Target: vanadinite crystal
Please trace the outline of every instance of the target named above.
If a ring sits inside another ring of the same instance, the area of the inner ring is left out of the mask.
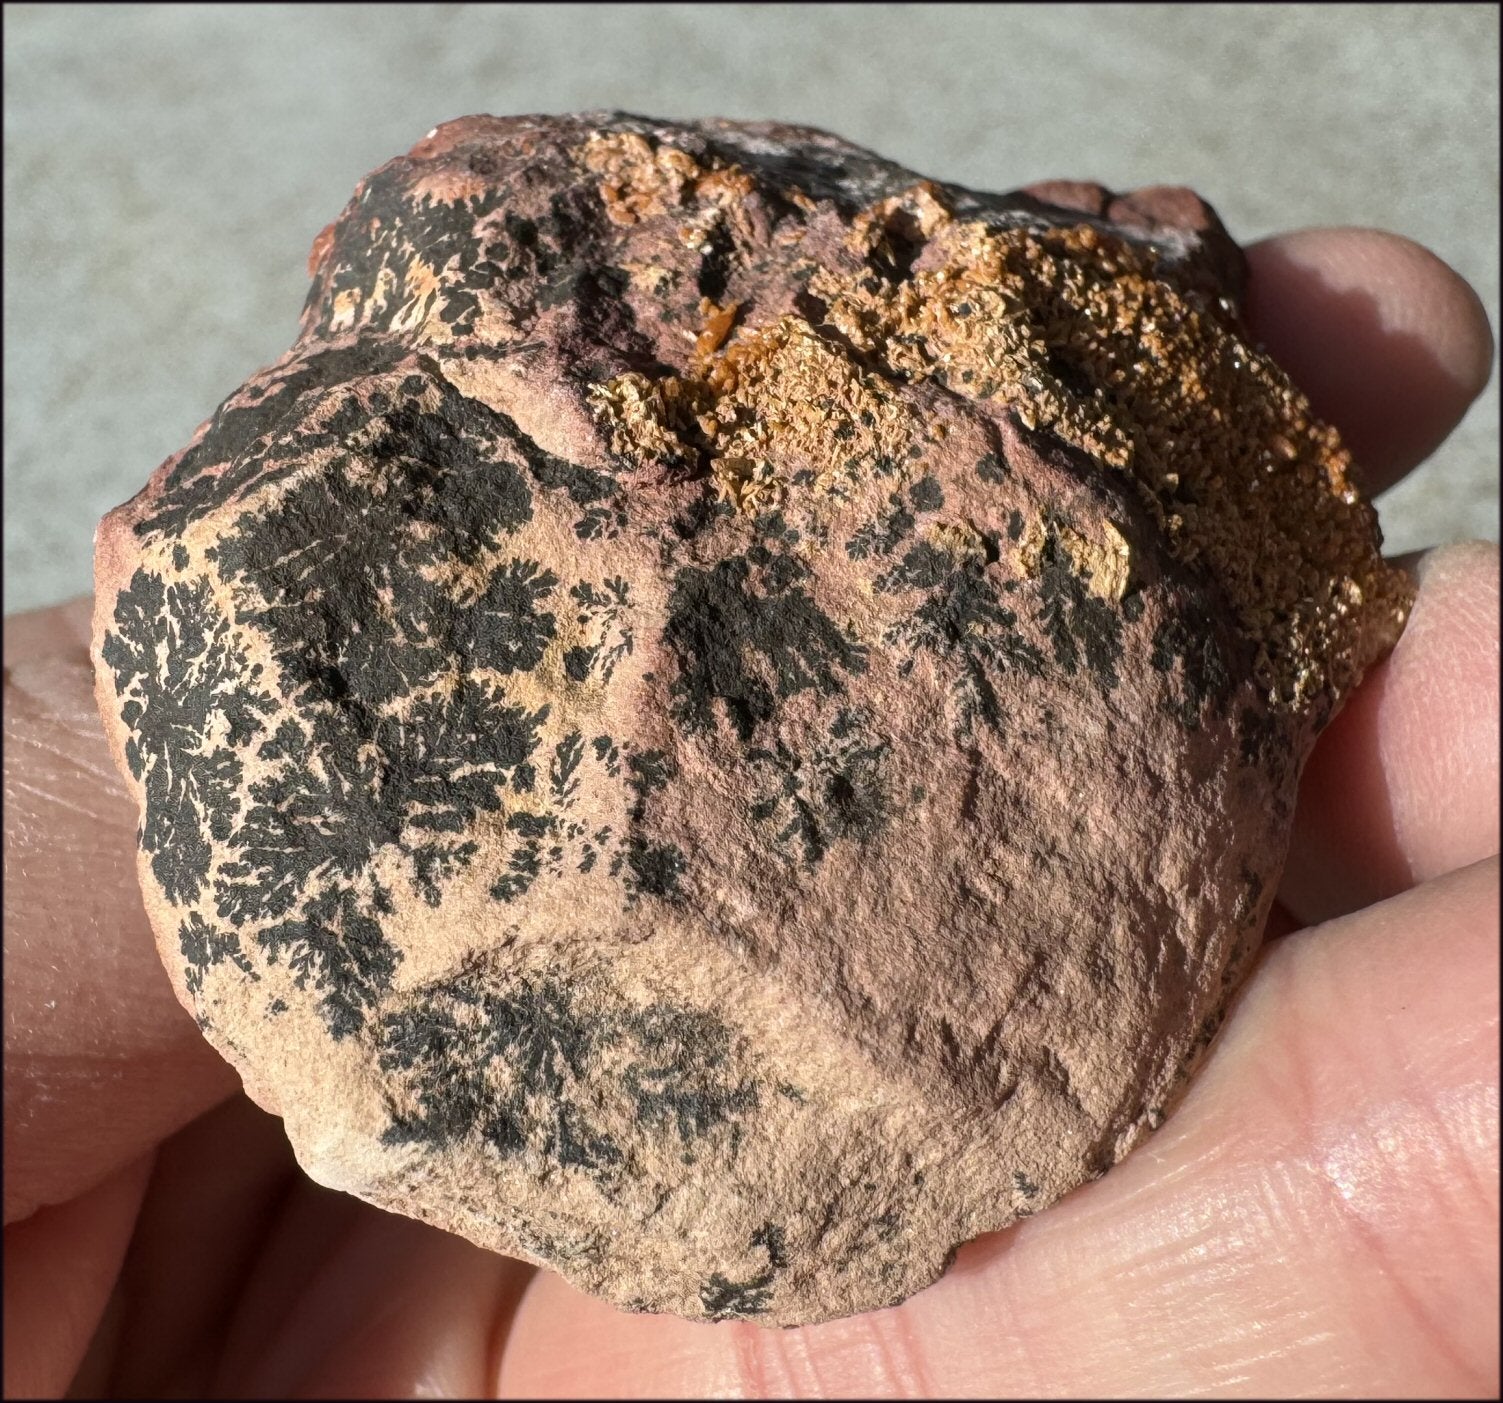
[[[139,874],[176,992],[319,1181],[532,1260],[627,1308],[797,1324],[888,1305],[934,1281],[958,1243],[1045,1207],[1130,1152],[1170,1109],[1252,959],[1283,859],[1295,786],[1312,738],[1403,625],[1408,586],[1381,561],[1374,515],[1347,480],[1348,455],[1240,321],[1244,260],[1207,205],[1183,189],[1125,195],[1066,181],[997,196],[934,183],[824,133],[778,125],[596,115],[452,121],[370,176],[315,245],[300,337],[285,358],[251,378],[98,532],[96,649],[101,712],[142,809]]]

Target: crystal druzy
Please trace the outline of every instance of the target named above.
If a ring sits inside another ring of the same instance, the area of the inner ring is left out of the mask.
[[[1240,320],[1245,261],[1210,209],[1190,192],[1056,182],[998,196],[935,183],[825,133],[785,125],[587,115],[453,121],[371,175],[314,245],[300,335],[290,352],[239,388],[97,535],[98,696],[117,759],[141,805],[139,877],[176,992],[319,1181],[541,1264],[626,1308],[793,1325],[893,1304],[935,1279],[959,1243],[1044,1208],[1139,1145],[1174,1104],[1254,955],[1284,855],[1296,782],[1312,739],[1404,623],[1408,586],[1380,560],[1375,515],[1350,484],[1346,451]]]

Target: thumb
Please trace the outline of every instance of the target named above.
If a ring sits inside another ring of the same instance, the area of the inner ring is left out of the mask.
[[[8,1223],[88,1191],[237,1088],[236,1076],[209,1047],[176,999],[156,952],[135,878],[135,807],[113,765],[95,707],[88,644],[89,600],[4,619],[4,954],[5,1036],[4,1222]]]

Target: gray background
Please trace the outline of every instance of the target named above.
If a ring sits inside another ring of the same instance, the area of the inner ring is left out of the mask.
[[[1051,176],[1097,179],[1111,186],[1187,183],[1209,198],[1241,241],[1304,224],[1377,224],[1424,242],[1471,280],[1498,324],[1498,8],[1492,5],[1335,6],[177,5],[7,5],[5,9],[4,332],[5,609],[12,612],[88,590],[92,528],[99,515],[131,494],[245,376],[290,345],[305,290],[304,262],[314,234],[341,209],[357,179],[451,116],[619,107],[658,116],[774,117],[823,126],[937,178],[998,190]],[[1396,552],[1470,535],[1498,538],[1497,381],[1426,467],[1379,502],[1389,543]]]

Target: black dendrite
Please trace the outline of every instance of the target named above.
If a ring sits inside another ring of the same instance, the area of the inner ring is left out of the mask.
[[[642,896],[672,899],[678,896],[680,878],[687,869],[687,861],[681,849],[675,844],[653,841],[634,831],[628,838],[624,847],[613,861],[612,874],[623,873],[628,905]]]
[[[185,962],[185,982],[190,994],[202,992],[206,971],[226,959],[253,979],[259,978],[242,949],[238,936],[233,932],[213,927],[195,911],[181,925],[179,931],[179,947]]]
[[[496,269],[483,267],[486,238],[482,221],[505,203],[506,191],[496,187],[474,197],[452,202],[407,196],[408,171],[398,168],[375,173],[365,181],[358,218],[347,212],[336,226],[334,243],[327,256],[328,277],[315,282],[309,292],[305,330],[325,340],[335,335],[336,307],[354,305],[356,318],[368,330],[389,332],[395,323],[420,326],[434,311],[460,335],[470,334],[479,308],[477,291],[495,278]],[[419,261],[440,276],[440,283],[420,295],[407,293],[409,275]]]
[[[1122,608],[1089,592],[1087,580],[1060,542],[1057,534],[1047,522],[1040,558],[1040,618],[1059,666],[1072,676],[1084,666],[1104,693],[1118,686],[1117,666],[1122,652]]]
[[[840,709],[827,731],[805,756],[797,753],[779,738],[771,748],[758,748],[747,753],[761,784],[749,810],[753,819],[775,826],[775,841],[784,846],[796,841],[800,846],[805,867],[813,870],[837,841],[870,839],[883,831],[891,815],[891,802],[885,764],[891,747],[874,733],[868,710],[848,707]]]
[[[343,439],[360,439],[360,447],[338,453],[321,469],[257,512],[242,514],[212,554],[223,576],[236,583],[243,617],[270,635],[288,699],[338,701],[350,696],[367,705],[383,704],[432,679],[460,648],[482,651],[493,643],[504,663],[512,636],[521,626],[507,615],[517,604],[506,592],[508,568],[494,572],[498,597],[463,605],[443,583],[441,566],[473,566],[533,516],[532,494],[519,467],[506,456],[484,417],[452,393],[435,409],[424,408],[416,397],[400,399],[374,419],[352,398],[346,405],[355,412]],[[414,391],[427,383],[415,376]]]
[[[776,555],[759,545],[744,555],[720,561],[707,571],[688,566],[675,573],[664,640],[679,660],[679,675],[672,685],[676,717],[691,731],[705,732],[716,726],[718,707],[742,741],[750,740],[757,726],[773,717],[777,701],[810,689],[829,696],[843,691],[842,675],[864,674],[868,663],[864,647],[835,625],[807,592],[808,568],[791,555]]]
[[[526,673],[536,668],[556,632],[556,616],[544,606],[559,584],[557,575],[532,561],[518,559],[505,562],[491,573],[485,587],[461,619],[453,620],[455,642],[475,664],[503,674]]]
[[[167,901],[179,905],[196,899],[214,863],[211,841],[229,838],[240,806],[241,752],[259,730],[273,702],[257,688],[262,668],[250,665],[214,600],[207,579],[166,582],[157,575],[140,568],[117,599],[112,627],[100,650],[122,700],[121,717],[130,734],[124,749],[128,766],[145,790],[144,817],[139,839]]]
[[[753,1082],[735,1079],[729,1069],[731,1046],[727,1025],[710,1013],[659,1003],[634,1012],[622,1020],[623,1033],[632,1039],[637,1055],[626,1069],[620,1084],[632,1102],[639,1124],[654,1130],[672,1130],[684,1146],[709,1133],[716,1126],[756,1107],[758,1093]]]
[[[363,340],[352,345],[318,350],[280,371],[268,371],[225,401],[215,413],[201,438],[179,456],[135,528],[136,535],[158,539],[179,534],[184,527],[264,486],[288,477],[302,466],[307,452],[337,444],[338,415],[327,426],[308,422],[310,408],[318,404],[328,391],[356,378],[388,371],[404,354],[398,344]]]
[[[951,677],[952,721],[958,739],[969,738],[978,722],[992,728],[1001,728],[1003,712],[996,679],[1014,670],[1036,676],[1041,673],[1045,659],[1018,631],[1016,615],[1001,604],[979,558],[958,556],[931,542],[922,541],[911,547],[898,564],[875,581],[879,592],[926,591],[925,603],[887,629],[884,640],[902,650],[899,675],[909,675],[920,652],[928,652],[945,665]]]
[[[1231,677],[1214,622],[1203,606],[1165,619],[1154,632],[1150,662],[1156,671],[1179,683],[1162,705],[1188,729],[1198,729],[1206,706],[1223,704],[1231,691]],[[1242,750],[1244,761],[1249,754],[1256,755],[1261,739],[1257,714],[1244,712]]]
[[[443,1148],[471,1139],[505,1158],[530,1153],[605,1180],[626,1165],[634,1144],[607,1133],[605,1123],[633,1127],[643,1136],[671,1134],[686,1147],[756,1106],[756,1084],[732,1072],[729,1031],[711,1014],[661,1005],[626,1008],[587,1001],[580,984],[541,978],[498,991],[472,973],[421,993],[381,1020],[377,1029],[379,1062],[401,1088],[385,1140]]]
[[[476,847],[465,837],[479,814],[499,810],[506,792],[531,792],[536,778],[532,759],[548,708],[531,711],[506,702],[504,693],[473,682],[411,702],[406,713],[374,716],[354,708],[320,710],[308,726],[286,721],[260,750],[261,759],[279,762],[269,776],[250,786],[251,806],[229,842],[235,857],[223,865],[216,891],[219,913],[236,924],[283,915],[312,885],[353,881],[365,871],[380,850],[394,846],[411,860],[413,888],[436,906],[442,882],[469,864]]]
[[[856,530],[846,542],[846,553],[852,560],[864,560],[874,557],[887,557],[914,531],[915,517],[904,503],[901,494],[895,492],[890,495],[887,507]]]
[[[633,652],[634,632],[627,621],[630,593],[626,580],[613,576],[598,585],[584,580],[571,587],[568,594],[575,604],[577,622],[594,641],[577,645],[566,652],[563,661],[565,673],[571,681],[582,682],[593,677],[606,684],[610,682],[619,663]]]
[[[309,984],[326,991],[319,1006],[335,1039],[360,1031],[369,1010],[388,990],[402,954],[385,936],[381,917],[391,914],[389,894],[377,886],[370,900],[363,902],[355,888],[332,884],[308,901],[296,917],[260,929],[255,936],[272,965],[284,959],[295,975],[295,983],[300,990]]]
[[[587,748],[582,732],[570,731],[552,750],[545,778],[533,790],[534,806],[510,814],[506,826],[515,839],[504,869],[491,886],[491,896],[506,903],[525,895],[540,875],[560,876],[567,866],[584,874],[592,870],[610,845],[614,833],[609,824],[593,829],[572,814],[581,785],[581,768],[589,755],[610,775],[619,771],[619,752],[609,736],[597,736]]]
[[[714,1320],[742,1318],[765,1313],[769,1307],[776,1275],[788,1265],[783,1229],[770,1222],[765,1224],[750,1238],[750,1248],[766,1255],[766,1265],[749,1276],[734,1280],[720,1272],[713,1273],[700,1291],[700,1299],[707,1316]]]
[[[240,514],[210,555],[235,590],[240,614],[270,637],[287,699],[381,706],[432,683],[462,655],[471,667],[507,673],[535,669],[555,631],[556,617],[549,600],[560,581],[533,560],[494,560],[509,536],[534,518],[534,487],[558,495],[564,510],[605,511],[617,530],[625,515],[614,478],[562,461],[538,449],[508,417],[460,394],[426,361],[424,372],[341,393],[312,402],[285,452],[292,459],[323,449],[324,461],[276,498]],[[613,612],[614,648],[629,639],[622,582],[606,582],[601,600],[575,598],[576,605]],[[583,516],[575,530],[590,534]],[[267,460],[267,475],[281,471]]]

